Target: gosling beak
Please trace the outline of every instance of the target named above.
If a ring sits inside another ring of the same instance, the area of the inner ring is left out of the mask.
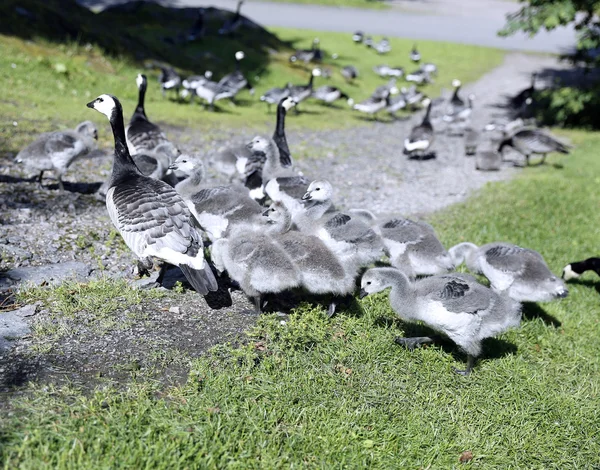
[[[269,209],[268,209],[262,213],[263,216],[268,217],[269,213]]]
[[[359,295],[359,299],[360,297],[361,299],[367,296],[368,295],[369,295],[364,288],[361,288]]]
[[[305,201],[308,201],[312,199],[311,193],[310,192],[306,192],[302,197],[301,199]]]
[[[178,169],[178,165],[175,163],[173,163],[168,166],[168,170],[172,170],[174,171]]]
[[[247,149],[252,150],[252,143],[248,143],[246,146],[246,148],[249,148]]]

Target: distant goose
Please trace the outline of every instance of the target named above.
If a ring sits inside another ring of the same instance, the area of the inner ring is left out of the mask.
[[[412,128],[411,132],[408,137],[404,141],[404,154],[409,156],[410,159],[415,157],[422,158],[427,155],[430,148],[434,141],[435,137],[434,131],[430,119],[432,104],[431,99],[426,99],[422,102],[427,108],[424,118],[420,124]]]
[[[534,95],[535,91],[535,84],[537,76],[537,73],[533,73],[531,79],[531,83],[530,87],[524,89],[510,99],[510,103],[513,108],[517,109],[521,109],[524,105],[527,99],[532,99]]]
[[[285,130],[285,118],[289,110],[296,105],[296,101],[292,98],[287,97],[280,100],[277,107],[276,127],[272,137],[273,140],[278,147],[281,166],[285,168],[292,166],[292,160],[291,153],[288,146]]]
[[[290,56],[289,61],[293,63],[298,62],[304,62],[305,65],[311,62],[320,61],[322,58],[322,53],[318,46],[320,42],[318,38],[314,38],[312,45],[312,48],[307,50],[298,50]]]
[[[363,40],[363,44],[368,48],[369,48],[373,47],[374,43],[373,38],[370,36],[366,36]]]
[[[389,106],[391,102],[390,94],[388,94],[384,97],[374,98],[375,97],[370,97],[363,101],[359,103],[353,104],[353,109],[370,115],[375,119],[376,113],[380,111]]]
[[[472,127],[467,127],[464,134],[465,156],[471,156],[475,155],[477,151],[477,147],[480,139],[480,134],[477,130]]]
[[[380,224],[376,230],[382,238],[392,266],[401,270],[410,277],[442,274],[454,269],[454,262],[437,237],[433,228],[425,222],[418,222],[403,218],[394,218]]]
[[[406,100],[407,106],[415,108],[417,104],[421,104],[424,99],[424,95],[421,91],[420,92],[414,84],[407,89],[403,88],[401,91],[404,96]]]
[[[189,76],[182,80],[182,85],[183,89],[180,95],[184,98],[190,96],[190,102],[193,102],[194,98],[196,95],[195,91],[198,86],[213,77],[211,71],[206,71],[204,75],[193,75]]]
[[[428,84],[433,82],[429,73],[421,69],[412,72],[405,75],[405,80],[408,82],[412,82],[418,85],[423,85]]]
[[[254,94],[254,89],[250,83],[241,71],[240,68],[240,62],[245,56],[244,51],[236,51],[235,56],[236,62],[235,71],[222,77],[218,84],[218,85],[233,92],[233,97],[239,93],[243,88],[247,88],[251,94]]]
[[[280,88],[272,88],[268,90],[260,97],[260,100],[267,103],[269,112],[272,104],[277,104],[284,98],[290,96],[290,89],[292,85],[288,83],[286,87]]]
[[[505,291],[512,299],[522,302],[543,302],[566,297],[568,292],[563,281],[552,273],[543,258],[538,252],[511,244],[502,242],[491,243],[478,247],[474,244],[465,242],[450,248],[449,252],[457,267],[465,260],[469,270],[478,274],[482,274],[488,278],[493,289],[499,291]]]
[[[508,146],[514,148],[516,151],[525,156],[527,166],[530,162],[530,157],[532,154],[543,155],[540,164],[544,163],[548,153],[555,152],[566,154],[570,153],[570,146],[562,142],[552,135],[540,129],[534,128],[523,128],[518,130],[501,142],[498,150],[501,154],[503,149]]]
[[[318,100],[327,104],[330,104],[337,100],[342,98],[346,100],[350,100],[350,97],[346,93],[342,92],[339,88],[327,85],[319,87],[313,91],[312,97]]]
[[[372,45],[371,47],[376,50],[377,54],[386,54],[390,52],[391,52],[392,48],[388,38],[384,37],[377,43]]]
[[[359,44],[363,42],[364,34],[362,31],[358,31],[353,34],[352,38],[354,42],[354,43]]]
[[[392,116],[396,117],[396,112],[400,110],[405,109],[407,105],[406,95],[401,91],[400,94],[396,96],[389,99],[389,104],[386,108],[386,111],[392,115]]]
[[[145,75],[138,74],[136,78],[136,83],[138,87],[138,102],[133,114],[125,130],[128,148],[131,155],[153,150],[158,145],[169,142],[166,136],[162,131],[159,126],[151,122],[147,117],[145,110],[145,95],[147,87],[147,79]]]
[[[262,314],[262,295],[270,293],[275,294],[301,286],[302,278],[294,263],[283,247],[262,231],[250,229],[246,227],[240,226],[227,237],[215,241],[211,248],[211,256],[216,268],[222,271],[226,270],[230,277],[238,283],[246,295],[253,298],[255,306],[255,313]]]
[[[152,268],[153,260],[157,259],[180,267],[190,284],[202,295],[217,289],[217,284],[211,269],[204,259],[201,233],[184,201],[172,187],[165,183],[142,175],[131,158],[126,145],[122,108],[118,99],[111,95],[103,94],[86,105],[106,115],[111,125],[115,141],[115,153],[112,173],[106,198],[108,212],[112,222],[120,233],[128,247],[139,257],[138,266],[140,273]],[[166,270],[166,264],[163,264],[158,280],[159,284]]]
[[[20,151],[14,159],[16,163],[22,164],[29,170],[40,172],[37,181],[41,187],[44,171],[53,171],[57,174],[57,178],[60,191],[64,192],[62,178],[69,167],[76,159],[87,154],[96,147],[95,141],[98,137],[96,126],[90,121],[84,121],[73,130],[57,131],[40,135],[35,141]]]
[[[371,95],[372,98],[376,99],[387,98],[390,94],[393,95],[397,94],[399,91],[396,85],[396,78],[391,78],[387,83],[376,88]]]
[[[449,123],[463,124],[469,121],[472,113],[473,107],[473,103],[475,99],[475,95],[471,94],[467,98],[467,103],[461,106],[457,106],[449,108],[448,112],[443,116],[443,120]]]
[[[419,63],[421,59],[421,55],[418,50],[416,44],[414,44],[410,53],[410,59],[412,62]]]
[[[404,69],[401,67],[391,67],[387,65],[383,64],[379,65],[373,67],[373,71],[382,78],[386,78],[391,77],[398,78],[402,77],[404,73]]]
[[[467,102],[462,99],[459,94],[462,85],[461,80],[455,79],[451,82],[454,89],[453,93],[447,105],[443,120],[447,122],[454,122],[459,114],[465,110],[468,106]]]
[[[263,209],[259,204],[248,196],[248,192],[238,185],[210,187],[206,188],[202,187],[205,171],[203,161],[194,161],[185,155],[181,155],[171,164],[170,169],[182,172],[187,176],[174,187],[186,203],[191,212],[198,221],[212,241],[223,237],[235,226],[241,224],[252,224],[256,222],[261,222]]]
[[[521,318],[521,307],[519,303],[480,284],[472,276],[456,273],[433,276],[411,283],[404,273],[394,268],[375,268],[366,272],[361,279],[361,297],[384,290],[391,287],[389,298],[392,308],[403,321],[412,322],[422,321],[425,325],[445,335],[467,353],[467,364],[464,370],[453,370],[462,375],[468,375],[472,370],[478,357],[481,353],[483,340],[497,335],[512,327],[519,326]],[[396,338],[396,342],[411,350],[423,344],[432,343],[433,339],[429,337],[413,337],[409,338]]]
[[[590,270],[595,272],[600,277],[600,258],[593,257],[582,261],[577,262],[573,262],[567,265],[563,270],[562,274],[562,278],[565,280],[575,279],[580,277],[583,273]]]
[[[173,68],[168,66],[161,65],[159,66],[161,73],[159,77],[159,81],[161,86],[161,90],[163,97],[166,97],[166,92],[170,90],[174,90],[178,98],[179,96],[181,84],[181,77]]]
[[[198,8],[198,15],[194,23],[190,29],[186,37],[187,41],[191,42],[201,38],[205,35],[205,18],[206,8]]]
[[[423,63],[425,64],[421,64],[420,69],[421,70],[430,76],[432,75],[437,76],[438,72],[438,69],[436,65],[432,63]]]
[[[291,229],[292,225],[292,216],[282,203],[274,202],[263,214],[271,225],[267,230],[273,234],[274,241],[284,248],[298,269],[302,280],[302,286],[309,292],[315,294],[333,294],[337,296],[346,296],[352,293],[355,287],[355,280],[358,270],[349,266],[345,267],[341,261],[334,254],[321,239],[315,236],[305,234]],[[330,304],[328,311],[329,316],[334,315],[336,304],[335,298]]]
[[[226,19],[222,26],[219,28],[218,33],[220,35],[231,35],[241,27],[244,22],[244,20],[240,12],[244,0],[239,0],[237,6],[235,13],[233,15]]]
[[[195,90],[195,94],[207,102],[211,110],[214,110],[214,105],[217,101],[234,97],[236,93],[235,91],[229,88],[211,80],[205,79],[198,82]]]
[[[355,66],[350,65],[346,66],[345,66],[341,69],[341,73],[344,78],[347,82],[351,82],[358,77],[359,73],[357,68]]]
[[[296,112],[299,112],[298,108],[298,104],[310,97],[312,93],[313,89],[313,84],[314,78],[321,75],[320,69],[316,68],[312,70],[311,75],[309,81],[306,85],[294,85],[290,87],[289,92],[289,96],[295,100],[296,104]]]

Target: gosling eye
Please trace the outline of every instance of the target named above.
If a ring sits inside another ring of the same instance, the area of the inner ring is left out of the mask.
[[[367,281],[366,284],[367,285],[371,285],[371,281]]]
[[[320,189],[321,188],[316,188],[315,191],[319,191]]]

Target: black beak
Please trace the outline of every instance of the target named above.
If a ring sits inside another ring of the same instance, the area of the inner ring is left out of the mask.
[[[312,197],[310,192],[306,192],[302,197],[301,199],[305,201],[311,200]]]
[[[361,299],[367,296],[368,295],[369,295],[365,290],[364,288],[361,288],[359,295],[359,299],[360,297]]]
[[[564,290],[559,292],[557,295],[558,298],[564,298],[568,296],[569,291],[566,289]]]
[[[95,101],[95,100],[88,103],[87,104],[86,106],[89,108],[94,108],[94,105]]]
[[[246,148],[250,149],[251,151],[252,149],[252,143],[248,143],[246,146]]]

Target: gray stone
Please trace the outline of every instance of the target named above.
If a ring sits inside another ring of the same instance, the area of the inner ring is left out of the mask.
[[[180,307],[174,306],[169,308],[169,312],[175,314],[179,314],[180,312]]]
[[[80,281],[86,280],[91,271],[90,267],[80,262],[70,261],[61,263],[40,266],[11,269],[3,273],[0,273],[0,290],[16,287],[28,284],[40,285],[44,283],[55,284],[69,278]]]
[[[18,311],[12,311],[0,313],[0,353],[4,353],[11,349],[14,340],[30,334],[31,330],[27,324],[18,313]]]

